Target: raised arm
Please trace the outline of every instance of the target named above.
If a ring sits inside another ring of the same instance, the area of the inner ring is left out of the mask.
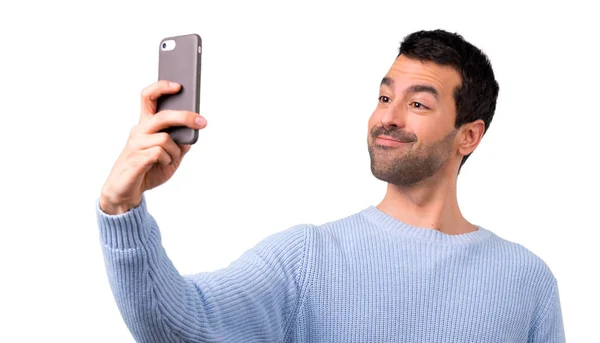
[[[305,265],[307,250],[305,243],[310,230],[308,225],[297,225],[268,237],[244,253],[227,267],[216,271],[184,276],[180,275],[169,259],[161,243],[159,227],[147,209],[146,201],[144,196],[140,205],[123,214],[111,215],[105,213],[97,206],[99,229],[109,282],[123,318],[137,342],[284,342],[290,327],[295,319],[298,303],[304,293],[304,286],[306,282]]]

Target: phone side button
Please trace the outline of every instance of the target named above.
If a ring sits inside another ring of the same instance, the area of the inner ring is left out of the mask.
[[[202,52],[202,46],[198,46],[198,53],[201,54]]]

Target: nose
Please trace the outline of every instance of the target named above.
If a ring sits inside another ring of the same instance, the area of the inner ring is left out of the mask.
[[[406,111],[400,106],[388,106],[383,114],[381,118],[381,123],[386,129],[391,128],[403,128],[406,124]]]

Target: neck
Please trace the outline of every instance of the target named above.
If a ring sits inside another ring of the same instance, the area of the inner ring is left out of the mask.
[[[461,214],[458,204],[456,190],[456,177],[439,173],[414,185],[403,186],[388,184],[385,197],[376,207],[387,214],[405,223],[418,227],[429,228],[448,234],[454,235],[477,231],[477,227],[468,222]]]

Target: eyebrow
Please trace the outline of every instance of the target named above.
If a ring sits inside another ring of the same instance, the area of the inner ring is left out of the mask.
[[[437,100],[439,100],[439,93],[436,88],[433,87],[428,85],[423,85],[417,84],[411,86],[407,89],[406,89],[404,93],[406,94],[424,92],[432,94],[436,99]],[[392,88],[394,87],[394,82],[391,78],[387,77],[384,77],[381,82],[381,85],[385,85]]]
[[[393,88],[394,84],[394,82],[391,78],[387,77],[383,77],[383,78],[380,85],[385,85]]]

